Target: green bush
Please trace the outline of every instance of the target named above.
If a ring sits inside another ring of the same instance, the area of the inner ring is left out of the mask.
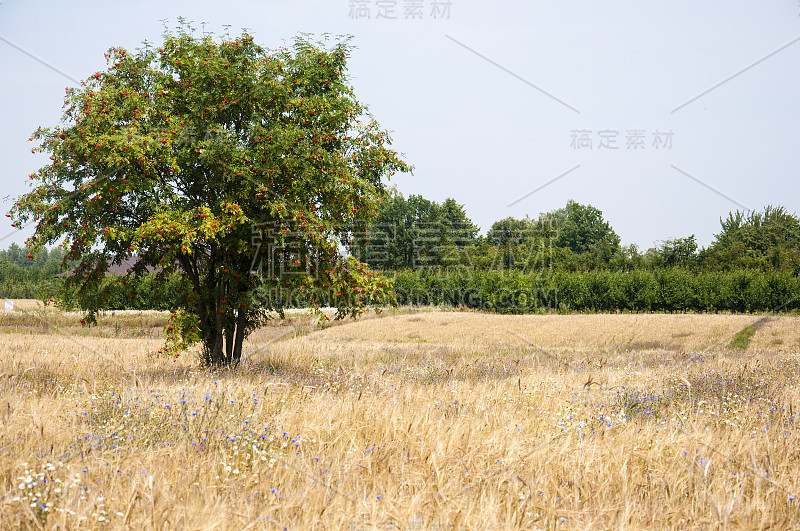
[[[743,271],[727,272],[695,272],[683,269],[672,268],[657,270],[636,270],[629,272],[595,271],[570,273],[560,272],[548,275],[533,275],[515,271],[498,271],[418,270],[397,272],[395,282],[398,304],[462,306],[505,313],[525,313],[563,308],[579,312],[609,312],[620,311],[643,312],[761,312],[775,310],[800,309],[800,280],[787,272]]]

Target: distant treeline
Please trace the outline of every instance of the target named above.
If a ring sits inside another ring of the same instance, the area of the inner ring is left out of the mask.
[[[37,299],[49,302],[52,297],[69,308],[74,307],[74,297],[62,290],[65,274],[69,274],[69,264],[64,263],[64,252],[59,246],[51,250],[43,249],[33,259],[29,257],[28,250],[12,243],[7,250],[0,250],[0,298],[9,299]],[[175,307],[171,296],[174,292],[174,288],[181,279],[177,276],[158,282],[155,275],[148,275],[136,290],[131,290],[120,275],[109,275],[103,283],[104,299],[104,309],[149,309],[166,310]]]
[[[800,272],[800,219],[782,207],[767,206],[763,211],[733,212],[721,221],[721,229],[710,246],[700,249],[694,234],[665,240],[644,251],[634,244],[623,246],[620,238],[598,209],[571,201],[563,208],[522,219],[510,217],[495,222],[484,236],[478,235],[478,228],[467,216],[463,206],[451,199],[438,203],[413,195],[408,198],[396,194],[382,204],[376,223],[354,237],[353,252],[362,261],[377,269],[388,270],[465,267],[482,270],[514,270],[528,272],[547,270],[574,272],[601,270],[622,271],[662,269],[678,267],[694,271],[733,271],[737,270],[788,271],[796,275]]]
[[[502,313],[527,313],[543,311],[578,312],[735,312],[739,313],[800,310],[800,279],[788,272],[751,270],[716,272],[692,271],[679,268],[657,270],[564,272],[534,275],[517,271],[459,271],[439,272],[419,270],[398,272],[394,280],[398,303],[405,305],[445,305],[487,310]]]
[[[46,300],[55,296],[63,281],[55,276],[63,272],[62,266],[64,253],[59,247],[51,251],[44,249],[38,254],[36,261],[28,258],[28,251],[13,242],[7,250],[0,250],[0,297],[15,299],[39,299]]]
[[[478,235],[479,230],[466,215],[464,207],[451,198],[440,204],[418,196],[405,197],[396,193],[383,202],[378,217],[372,226],[354,229],[349,251],[363,262],[393,278],[399,304],[462,306],[506,313],[520,313],[540,311],[585,312],[629,311],[638,312],[751,312],[800,310],[800,220],[782,207],[767,207],[761,212],[734,212],[721,222],[721,229],[709,247],[699,249],[694,235],[663,241],[642,253],[636,245],[621,246],[620,239],[598,209],[571,201],[563,208],[526,219],[507,218],[494,223],[485,236]],[[67,307],[74,306],[75,296],[60,289],[65,282],[59,275],[69,271],[62,249],[43,250],[32,260],[25,249],[13,244],[6,250],[0,250],[0,298],[54,298]],[[103,309],[171,309],[182,281],[179,275],[159,279],[152,273],[135,290],[118,275],[108,275],[103,284]],[[289,306],[305,306],[315,299],[322,305],[336,305],[335,296],[302,292],[279,294]]]

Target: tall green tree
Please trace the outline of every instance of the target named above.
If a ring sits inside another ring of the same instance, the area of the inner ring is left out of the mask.
[[[479,228],[467,215],[464,205],[459,203],[453,198],[446,198],[439,207],[438,226],[432,227],[439,232],[435,235],[434,244],[434,256],[440,266],[455,267],[467,266],[470,254],[465,250],[477,244]]]
[[[44,248],[37,250],[23,248],[13,242],[7,250],[0,250],[0,297],[7,298],[38,298],[48,305],[51,298],[56,295],[57,287],[63,282],[58,276],[62,270],[64,252],[59,246],[51,250]]]
[[[0,250],[0,262],[5,262],[22,267],[27,267],[32,263],[25,257],[29,253],[17,244],[12,242],[7,250]]]
[[[512,217],[507,217],[492,224],[491,228],[487,231],[487,242],[491,245],[502,247],[512,245],[517,245],[533,237],[534,229],[530,220],[526,219],[519,219]]]
[[[658,249],[658,255],[662,265],[670,267],[676,266],[685,267],[692,267],[696,265],[698,257],[697,252],[698,246],[696,242],[695,235],[683,238],[675,238],[666,240],[661,243]]]
[[[317,43],[299,36],[288,49],[265,50],[246,32],[237,37],[194,36],[191,26],[183,24],[173,32],[166,31],[160,47],[146,46],[134,52],[114,47],[107,52],[108,68],[89,77],[78,89],[67,89],[64,118],[58,126],[36,130],[37,150],[51,155],[51,163],[30,176],[34,189],[20,198],[10,213],[18,225],[36,221],[36,231],[27,244],[34,249],[62,239],[69,260],[77,263],[66,283],[77,285],[78,302],[92,322],[106,295],[101,284],[109,265],[136,260],[122,280],[133,297],[137,284],[153,270],[162,276],[181,271],[184,278],[173,294],[178,299],[165,348],[176,352],[199,340],[206,363],[223,365],[240,359],[244,338],[274,311],[281,312],[296,291],[313,303],[328,293],[340,316],[359,314],[370,299],[388,291],[386,282],[353,259],[342,258],[339,250],[356,228],[372,221],[385,191],[384,177],[411,169],[390,147],[390,138],[356,98],[345,71],[351,48],[347,40]]]
[[[701,257],[705,266],[711,269],[721,269],[726,270],[746,268],[769,269],[800,270],[800,219],[781,206],[766,206],[763,211],[731,212],[726,219],[720,219],[721,229],[710,246],[703,252]]]
[[[554,245],[561,248],[568,248],[572,253],[581,254],[590,252],[607,262],[614,253],[619,250],[620,238],[604,218],[601,211],[590,205],[583,205],[574,201],[570,200],[564,208],[556,210],[542,216],[542,220],[552,223],[557,229]]]
[[[464,206],[449,197],[442,203],[429,200],[420,195],[411,195],[407,198],[395,191],[388,199],[382,201],[378,216],[354,246],[354,252],[372,266],[391,270],[452,265],[464,258],[463,250],[476,242],[479,229],[467,216]]]
[[[515,269],[528,270],[535,268],[550,267],[552,234],[549,225],[545,222],[534,221],[528,218],[522,219],[508,217],[494,223],[487,233],[486,242],[497,250],[500,260],[494,266],[506,269]]]

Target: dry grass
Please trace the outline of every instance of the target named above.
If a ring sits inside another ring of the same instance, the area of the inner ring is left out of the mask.
[[[14,304],[14,311],[27,311],[43,309],[45,308],[44,304],[42,301],[35,299],[0,299],[0,302],[3,302],[7,300],[11,300]],[[4,306],[0,306],[0,312],[5,312]]]
[[[779,317],[760,327],[746,351],[726,348],[736,333],[756,319],[748,316],[661,315],[505,316],[450,311],[393,315],[317,330],[307,317],[271,325],[252,336],[245,363],[230,371],[200,370],[193,355],[174,360],[153,357],[162,342],[146,325],[163,316],[107,315],[110,324],[89,333],[73,326],[76,316],[39,313],[38,319],[64,322],[59,328],[0,321],[3,342],[0,346],[0,521],[24,528],[339,529],[400,529],[797,528],[800,524],[800,441],[794,415],[800,404],[797,317]],[[109,335],[116,321],[122,332]]]

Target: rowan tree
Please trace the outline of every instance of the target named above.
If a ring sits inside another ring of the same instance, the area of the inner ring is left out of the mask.
[[[375,217],[389,175],[411,169],[390,146],[391,139],[354,96],[345,65],[352,49],[348,39],[316,41],[300,36],[288,47],[265,50],[246,31],[238,37],[193,36],[193,29],[183,22],[175,31],[165,31],[162,46],[145,45],[133,52],[113,47],[106,53],[108,68],[89,77],[77,88],[67,88],[62,121],[55,127],[38,129],[31,139],[39,142],[34,151],[49,153],[51,162],[30,176],[34,189],[19,198],[9,214],[17,226],[35,221],[36,231],[26,244],[33,250],[61,241],[66,251],[65,262],[75,263],[65,287],[74,290],[90,324],[104,304],[103,278],[112,264],[134,263],[120,280],[133,292],[146,275],[182,274],[164,351],[177,353],[200,341],[204,361],[214,365],[239,361],[245,337],[271,315],[300,300],[318,308],[322,301],[337,306],[337,317],[360,314],[371,301],[392,295],[386,281],[340,251],[359,229]]]

